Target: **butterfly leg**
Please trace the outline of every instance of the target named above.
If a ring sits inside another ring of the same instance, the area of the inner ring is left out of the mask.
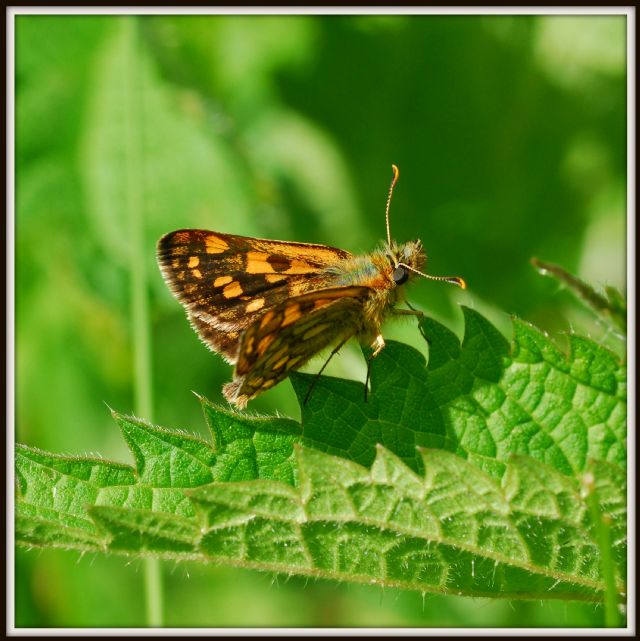
[[[409,310],[403,309],[394,309],[390,312],[395,315],[409,316],[413,316],[417,317],[419,321],[424,320],[425,316],[423,312],[412,307],[410,303],[406,300],[404,301],[410,309]],[[423,324],[419,322],[419,330],[429,345],[430,341],[424,332]]]
[[[350,336],[347,336],[334,348],[325,362],[321,368],[315,376],[304,398],[303,405],[306,405],[310,397],[312,391],[316,383],[333,356],[343,347],[345,343],[349,340]]]
[[[371,346],[375,351],[368,357],[367,362],[367,371],[364,389],[364,402],[367,403],[371,366],[372,360],[380,353],[385,346],[385,341],[381,334],[378,334],[374,340]]]
[[[411,305],[408,301],[404,301],[410,309],[392,309],[391,312],[394,315],[415,316],[419,318],[423,318],[424,314],[422,311],[418,310],[411,306]]]

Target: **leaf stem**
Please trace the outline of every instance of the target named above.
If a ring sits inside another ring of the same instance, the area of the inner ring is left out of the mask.
[[[138,23],[136,17],[123,18],[124,46],[123,100],[124,114],[126,205],[128,210],[130,240],[131,308],[133,332],[134,372],[134,406],[136,414],[151,419],[153,402],[152,398],[151,361],[146,264],[146,249],[144,241],[144,152],[142,108],[142,93],[138,39]],[[144,578],[147,624],[151,627],[160,627],[162,623],[162,589],[160,561],[156,559],[144,559]]]

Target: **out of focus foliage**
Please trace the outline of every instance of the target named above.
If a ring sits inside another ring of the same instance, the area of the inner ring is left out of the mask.
[[[155,268],[155,242],[162,233],[181,227],[200,227],[233,233],[335,245],[353,252],[369,251],[384,235],[384,205],[393,161],[402,171],[391,213],[392,234],[398,241],[421,237],[430,256],[429,273],[462,275],[470,287],[465,293],[441,283],[419,282],[410,291],[410,300],[455,328],[463,327],[457,301],[477,307],[509,335],[509,313],[514,313],[557,335],[574,328],[622,353],[623,343],[549,279],[541,278],[530,265],[532,255],[556,263],[597,285],[625,288],[626,114],[625,17],[444,16],[175,16],[134,18],[24,15],[16,18],[16,393],[17,441],[71,455],[96,450],[123,461],[127,456],[105,404],[125,413],[132,411],[132,337],[130,317],[130,233],[117,178],[128,136],[140,137],[144,154],[135,176],[142,183],[153,352],[154,416],[154,422],[205,430],[193,389],[215,400],[231,369],[200,343]],[[585,604],[491,603],[342,586],[293,580],[273,586],[271,577],[250,572],[182,565],[166,569],[167,625],[390,625],[394,626],[501,625],[601,625],[603,612]],[[17,553],[16,623],[23,626],[144,625],[140,567],[114,558],[81,559],[65,552]],[[253,403],[253,409],[297,416],[293,391],[287,381]],[[328,372],[362,380],[365,366],[355,345],[333,361]],[[416,324],[389,324],[386,336],[421,345]],[[135,99],[144,117],[134,132],[123,126],[122,101]],[[135,56],[139,87],[135,95],[122,96],[123,77],[132,61]],[[137,47],[128,49],[124,34],[127,19],[136,21]]]

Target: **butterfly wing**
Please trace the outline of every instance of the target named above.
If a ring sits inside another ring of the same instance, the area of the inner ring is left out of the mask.
[[[266,240],[193,229],[181,229],[163,236],[158,243],[157,258],[164,278],[173,294],[186,309],[190,321],[200,337],[210,349],[222,353],[229,362],[236,363],[240,338],[244,330],[268,309],[288,299],[316,289],[331,287],[331,275],[326,269],[351,256],[342,250],[321,245]]]
[[[348,286],[314,291],[286,300],[267,311],[247,328],[241,338],[233,382],[226,384],[223,391],[226,399],[243,408],[249,400],[286,378],[291,371],[300,367],[310,358],[325,348],[358,333],[361,327],[363,306],[371,294],[371,288],[360,286]]]

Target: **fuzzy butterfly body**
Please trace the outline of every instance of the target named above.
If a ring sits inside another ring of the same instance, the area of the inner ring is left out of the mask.
[[[235,366],[233,381],[222,388],[226,399],[240,407],[260,393],[272,387],[325,348],[336,347],[333,353],[352,336],[371,343],[376,355],[385,345],[380,331],[382,323],[388,313],[420,314],[409,310],[395,310],[395,305],[402,300],[401,287],[413,273],[418,273],[426,258],[419,241],[398,245],[388,238],[385,247],[363,256],[354,256],[343,250],[322,245],[266,240],[195,229],[182,229],[167,234],[158,241],[157,259],[164,278],[175,297],[185,308],[191,324],[205,344]],[[449,280],[464,286],[464,282],[456,277],[428,277]],[[389,198],[397,177],[396,167]]]

